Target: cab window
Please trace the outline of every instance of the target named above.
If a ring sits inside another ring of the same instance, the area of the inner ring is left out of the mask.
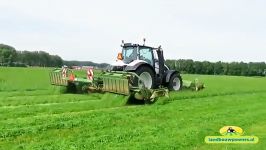
[[[154,62],[153,61],[153,54],[151,49],[149,48],[141,48],[140,46],[139,53],[139,59],[142,60],[146,61],[148,63],[153,66]]]
[[[125,47],[124,49],[123,47],[122,54],[124,59],[122,60],[126,63],[129,63],[135,60],[137,60],[137,49],[134,47]]]

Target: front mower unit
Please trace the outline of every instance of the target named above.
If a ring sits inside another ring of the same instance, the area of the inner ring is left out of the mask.
[[[129,79],[127,79],[131,77],[125,74],[121,74],[109,72],[106,72],[102,74],[101,77],[103,81],[103,89],[101,90],[108,92],[116,93],[126,95],[130,95]]]

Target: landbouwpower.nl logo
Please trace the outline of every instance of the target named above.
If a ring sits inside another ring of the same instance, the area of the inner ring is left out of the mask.
[[[254,144],[258,143],[259,139],[258,137],[254,136],[243,136],[244,132],[240,127],[234,126],[225,126],[220,129],[220,134],[223,136],[206,136],[205,138],[205,142],[211,144],[225,143],[230,144]]]

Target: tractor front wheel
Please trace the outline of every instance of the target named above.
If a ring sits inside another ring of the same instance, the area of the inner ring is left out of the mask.
[[[134,79],[133,86],[135,86],[140,87],[144,85],[146,87],[144,88],[150,89],[154,88],[155,77],[154,77],[155,75],[152,69],[146,66],[140,66],[135,72],[139,77],[140,78],[136,77]]]

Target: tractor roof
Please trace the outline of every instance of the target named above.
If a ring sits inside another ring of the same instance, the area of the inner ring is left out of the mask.
[[[156,48],[144,45],[136,44],[129,43],[125,43],[121,46],[124,47],[144,47],[154,49]]]

